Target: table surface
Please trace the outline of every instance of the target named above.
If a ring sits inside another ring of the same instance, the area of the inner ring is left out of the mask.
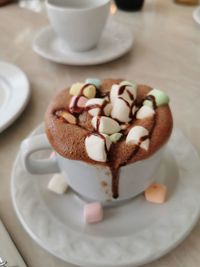
[[[83,80],[87,77],[94,76],[102,78],[109,77],[122,77],[136,80],[140,83],[145,83],[164,90],[171,96],[171,106],[174,117],[175,125],[180,128],[193,144],[199,153],[200,149],[200,130],[199,121],[200,99],[200,26],[195,23],[192,18],[193,7],[174,4],[172,0],[147,0],[142,12],[128,13],[117,11],[113,18],[125,24],[132,30],[135,36],[135,43],[131,52],[119,59],[112,62],[97,66],[83,67],[60,65],[48,61],[35,54],[31,47],[33,39],[38,30],[49,23],[44,14],[34,12],[19,8],[16,4],[7,6],[0,9],[0,59],[16,64],[26,73],[30,81],[32,90],[30,102],[21,117],[10,127],[0,135],[0,177],[1,181],[0,188],[0,216],[29,267],[47,266],[51,267],[56,266],[65,267],[70,265],[57,259],[38,246],[25,232],[16,216],[12,205],[10,191],[10,180],[12,166],[19,148],[20,143],[39,123],[43,121],[44,113],[53,94],[58,90],[78,80]],[[170,253],[159,260],[145,266],[154,267],[200,267],[200,223],[197,223],[196,227],[183,243]]]

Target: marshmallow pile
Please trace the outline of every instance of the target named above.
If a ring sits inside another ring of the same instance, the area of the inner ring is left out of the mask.
[[[130,127],[130,123],[132,123],[133,119],[141,120],[155,116],[155,108],[163,105],[168,104],[169,100],[168,96],[160,90],[156,89],[151,90],[146,97],[140,107],[136,106],[137,92],[137,84],[132,81],[123,81],[119,84],[113,84],[109,93],[101,97],[96,97],[97,92],[101,85],[101,81],[93,78],[85,79],[85,83],[76,83],[71,86],[70,93],[72,96],[69,106],[69,111],[63,111],[58,114],[69,123],[76,124],[77,122],[75,114],[79,114],[86,110],[92,117],[91,124],[94,130],[92,133],[88,134],[85,140],[85,148],[89,158],[99,162],[106,162],[108,153],[112,143],[117,143],[124,135],[123,131]],[[150,142],[149,138],[150,134],[148,130],[142,126],[135,126],[131,128],[126,137],[126,144],[134,144],[147,151],[149,147]]]

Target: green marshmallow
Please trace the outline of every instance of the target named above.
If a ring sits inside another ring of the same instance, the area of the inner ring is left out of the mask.
[[[87,78],[85,81],[86,84],[93,84],[96,88],[100,88],[101,84],[101,80],[94,78]]]
[[[156,89],[151,90],[148,94],[149,95],[151,95],[155,97],[156,104],[158,107],[163,105],[167,105],[169,102],[169,98],[163,91]],[[153,107],[153,106],[150,100],[145,100],[144,103],[144,105],[151,107]]]
[[[111,135],[110,136],[110,140],[113,142],[111,143],[116,143],[120,140],[123,135],[122,133],[115,133]]]

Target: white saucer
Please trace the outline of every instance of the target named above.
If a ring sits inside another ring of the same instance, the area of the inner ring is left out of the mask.
[[[8,63],[0,61],[0,133],[13,123],[16,118],[21,114],[25,107],[28,101],[30,93],[29,83],[27,78],[25,74],[17,67]]]
[[[50,26],[42,29],[37,35],[33,43],[33,50],[41,56],[52,61],[59,63],[73,65],[92,65],[104,63],[115,59],[122,56],[129,51],[132,47],[134,39],[131,31],[127,29],[127,27],[120,23],[110,21],[104,31],[102,37],[97,46],[97,47],[89,51],[83,52],[74,52],[69,49],[63,45],[62,41],[59,39]]]
[[[189,233],[199,218],[200,212],[200,181],[199,177],[200,169],[200,163],[198,155],[192,146],[184,136],[177,129],[173,134],[166,151],[166,153],[159,170],[156,175],[158,180],[166,184],[169,190],[167,203],[160,205],[146,202],[143,195],[137,197],[123,205],[105,209],[105,218],[103,222],[95,225],[85,225],[82,216],[84,202],[77,197],[71,190],[64,195],[59,196],[47,190],[47,185],[51,176],[47,175],[42,176],[38,175],[34,176],[26,172],[22,166],[21,155],[19,152],[12,171],[12,182],[11,186],[13,203],[17,214],[22,224],[31,237],[46,250],[65,261],[82,266],[93,267],[115,267],[138,266],[147,263],[156,259],[167,253],[181,242]],[[41,125],[33,133],[34,135],[43,132]]]
[[[200,23],[200,6],[196,8],[193,12],[193,18],[199,25]]]

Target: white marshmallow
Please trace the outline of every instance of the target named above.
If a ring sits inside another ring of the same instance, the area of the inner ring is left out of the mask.
[[[112,85],[110,93],[110,99],[113,104],[119,97],[120,97],[124,99],[129,102],[130,105],[133,101],[134,100],[130,98],[130,94],[132,94],[134,99],[136,99],[137,89],[137,85],[135,83],[127,82],[129,81],[124,81],[119,84],[121,85],[114,84]],[[119,91],[121,86],[126,86],[125,89],[122,94],[119,95]]]
[[[58,194],[62,194],[65,193],[65,192],[68,188],[68,186],[64,177],[59,173],[57,174],[55,174],[51,179],[48,184],[48,189],[53,192]]]
[[[101,137],[97,135],[93,134],[85,138],[85,145],[86,151],[89,157],[90,158],[96,161],[102,162],[106,162],[107,160],[107,155],[105,147],[106,144],[107,151],[110,148],[111,142],[109,138],[110,137],[105,136],[105,140]]]
[[[85,108],[86,107],[88,107],[93,105],[97,105],[101,106],[103,105],[105,100],[101,98],[92,98],[90,99],[86,102]],[[88,111],[91,116],[98,116],[100,111],[100,107],[96,107],[98,108],[93,108],[89,110]],[[103,110],[106,116],[109,116],[111,112],[112,106],[109,102],[105,107],[104,110]]]
[[[130,143],[138,145],[140,145],[140,147],[146,150],[148,150],[149,146],[149,139],[147,139],[142,142],[141,143],[141,138],[145,136],[149,135],[149,131],[145,128],[141,126],[134,126],[129,132],[126,139],[126,143]]]
[[[124,122],[125,123],[130,121],[132,119],[129,117],[130,113],[130,107],[128,107],[126,102],[119,98],[117,98],[113,105],[113,107],[111,113],[111,117],[120,121],[120,122]]]
[[[147,106],[142,106],[138,111],[136,117],[138,119],[144,119],[149,117],[153,117],[155,113],[155,112],[151,107]]]
[[[132,81],[133,82],[127,81],[123,81],[120,83],[120,87],[122,86],[126,86],[126,91],[128,90],[134,97],[134,99],[136,99],[137,93],[137,85],[136,83]]]
[[[100,133],[107,134],[112,134],[120,131],[121,129],[121,128],[118,122],[117,122],[111,118],[103,116],[97,117],[99,116],[95,116],[91,121],[92,125],[93,126],[95,130],[99,131]],[[98,119],[99,121],[99,129],[97,129]]]
[[[104,113],[106,116],[110,116],[112,109],[112,104],[111,103],[107,103],[104,109]]]
[[[117,84],[113,84],[110,91],[110,99],[113,104],[118,97],[119,85]]]
[[[148,139],[144,140],[140,145],[140,147],[147,151],[149,147],[150,143],[150,140]]]

